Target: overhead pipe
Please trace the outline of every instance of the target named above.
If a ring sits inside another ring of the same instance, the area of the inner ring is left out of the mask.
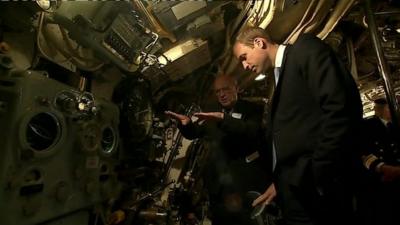
[[[398,130],[400,124],[398,119],[399,111],[399,106],[395,94],[393,86],[393,81],[391,80],[387,64],[386,63],[380,41],[374,16],[374,14],[371,9],[371,4],[370,0],[365,0],[364,9],[367,21],[368,27],[370,31],[371,39],[373,43],[374,50],[375,50],[378,62],[378,66],[379,72],[384,82],[384,88],[387,100],[388,100],[390,112],[392,117],[392,121],[396,126]]]
[[[379,16],[397,15],[400,14],[400,11],[396,10],[398,11],[387,11],[375,12],[374,15]]]

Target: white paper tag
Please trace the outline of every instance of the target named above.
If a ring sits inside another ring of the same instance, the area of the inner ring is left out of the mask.
[[[242,118],[242,114],[240,113],[232,113],[232,115],[231,115],[233,118],[240,119]]]

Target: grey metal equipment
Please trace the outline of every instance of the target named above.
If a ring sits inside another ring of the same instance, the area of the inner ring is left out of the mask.
[[[71,15],[71,11],[67,7],[71,7],[76,10],[77,4],[71,4],[66,2],[62,4],[59,10],[51,15],[45,17],[45,23],[55,23],[67,31],[68,35],[67,37],[75,41],[81,45],[94,51],[97,58],[104,60],[109,61],[125,71],[133,72],[137,70],[139,65],[139,60],[144,60],[158,40],[158,35],[147,28],[137,13],[132,7],[132,5],[126,2],[100,2],[92,5],[92,9],[98,6],[98,11],[94,17],[83,14]]]
[[[114,171],[115,164],[117,160],[117,149],[119,137],[116,129],[119,122],[119,112],[116,105],[106,101],[96,99],[89,93],[81,92],[69,86],[48,78],[45,72],[41,71],[11,69],[7,71],[3,67],[0,71],[0,131],[5,132],[0,135],[1,154],[0,163],[0,210],[1,224],[17,224],[21,225],[48,224],[60,219],[66,221],[74,220],[73,224],[86,225],[88,221],[87,209],[97,204],[119,196],[120,184]]]

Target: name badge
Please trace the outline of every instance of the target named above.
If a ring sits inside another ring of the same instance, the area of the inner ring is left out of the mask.
[[[240,113],[232,113],[232,115],[231,115],[233,118],[240,119],[242,118],[242,114]]]

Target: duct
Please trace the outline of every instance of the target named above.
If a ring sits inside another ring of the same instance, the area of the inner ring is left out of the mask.
[[[161,26],[154,18],[143,4],[140,0],[133,0],[132,2],[138,7],[140,11],[144,13],[144,15],[151,25],[160,36],[168,38],[171,42],[176,42],[176,38],[172,33],[168,32],[164,29]]]
[[[276,2],[274,1],[269,1],[269,5],[268,3],[264,5],[268,6],[268,10],[267,15],[266,15],[264,20],[260,23],[259,27],[265,29],[267,25],[271,22],[274,16],[276,8]]]
[[[290,44],[294,43],[297,39],[299,35],[305,32],[311,32],[316,29],[316,28],[323,20],[333,3],[333,1],[329,0],[324,0],[320,1],[312,0],[303,17],[299,24],[294,30],[287,38],[284,42],[285,44],[289,43]]]
[[[269,1],[269,3],[264,5],[265,10],[269,10],[265,13],[259,15],[263,15],[263,19],[255,25],[267,30],[270,33],[271,39],[278,43],[282,43],[297,26],[302,19],[311,1],[311,0],[296,1],[280,0],[274,1]]]
[[[336,5],[330,16],[329,20],[326,22],[324,27],[317,35],[320,39],[325,39],[328,34],[332,31],[339,21],[348,11],[354,4],[356,0],[340,0]]]
[[[247,24],[251,26],[256,26],[258,23],[258,26],[263,28],[262,26],[266,27],[266,26],[272,19],[274,14],[275,6],[275,1],[270,0],[266,0],[264,1],[255,1],[254,4],[253,9],[249,16],[248,15],[248,20]]]
[[[354,0],[346,1],[348,0],[341,0],[337,3],[331,0],[323,0],[321,1],[311,0],[306,8],[303,16],[298,24],[288,36],[284,42],[285,43],[293,43],[301,33],[308,33],[315,32],[325,20],[324,19],[329,11],[334,4],[336,6],[331,13],[328,20],[325,24],[324,28],[318,33],[318,37],[324,39],[332,30],[336,26],[338,21],[341,19],[354,3]],[[268,4],[264,4],[264,8],[269,5],[268,12],[264,19],[258,26],[265,29],[269,26],[279,9],[282,8],[282,12],[285,5],[285,1],[268,1]]]
[[[241,23],[246,17],[246,15],[250,12],[251,8],[251,1],[248,1],[245,6],[244,8],[234,22],[229,24],[227,27],[226,38],[225,37],[226,42],[224,51],[223,52],[217,61],[222,60],[222,64],[219,69],[219,72],[224,72],[228,74],[231,74],[237,67],[238,63],[231,53],[232,50],[231,47],[233,45],[231,42],[232,37],[235,37],[236,32],[235,31],[239,30],[243,27],[240,27]]]

